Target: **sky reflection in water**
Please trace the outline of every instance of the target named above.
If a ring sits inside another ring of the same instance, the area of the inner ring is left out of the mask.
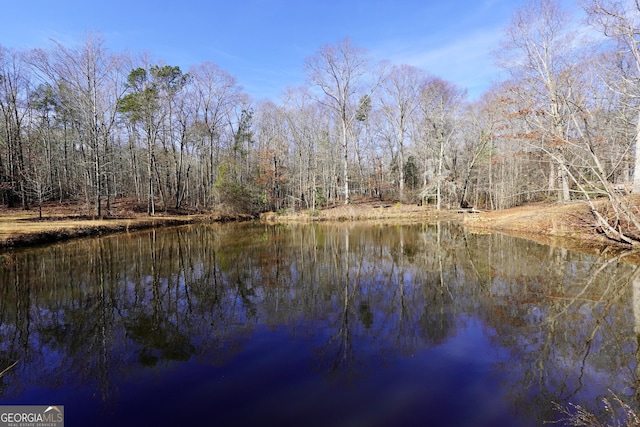
[[[246,224],[185,227],[86,240],[4,254],[0,281],[0,368],[20,359],[19,364],[0,380],[0,403],[64,404],[68,425],[370,425],[540,425],[559,416],[552,403],[575,403],[599,412],[599,399],[611,391],[635,406],[637,343],[633,312],[635,269],[616,260],[583,255],[504,236],[468,234],[455,225],[375,226],[271,226]]]

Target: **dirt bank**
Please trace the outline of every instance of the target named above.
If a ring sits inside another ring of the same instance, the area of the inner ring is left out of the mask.
[[[525,238],[546,244],[596,253],[601,253],[605,251],[618,252],[630,250],[630,246],[608,239],[596,225],[593,215],[586,203],[579,201],[565,204],[555,203],[537,203],[504,210],[492,211],[464,215],[463,223],[470,231],[493,232],[499,232]],[[595,202],[599,209],[606,213],[605,201]],[[630,203],[637,207],[638,200],[629,199]]]
[[[592,239],[598,236],[591,224],[592,222],[591,214],[587,205],[582,203],[558,204],[539,203],[504,210],[484,212],[464,215],[463,223],[471,228],[521,233],[537,235],[541,234],[550,236],[563,237],[586,238]]]

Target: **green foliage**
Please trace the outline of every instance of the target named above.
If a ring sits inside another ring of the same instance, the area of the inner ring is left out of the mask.
[[[239,182],[233,174],[232,162],[223,162],[218,170],[218,178],[214,186],[214,190],[219,204],[230,213],[256,215],[264,210],[264,194],[255,189],[256,187]]]
[[[40,84],[31,95],[30,106],[35,109],[39,111],[44,115],[50,112],[54,107],[58,105],[58,100],[54,89],[51,85],[47,84],[46,85]]]
[[[260,203],[266,206],[269,202],[269,199],[266,193],[267,192],[262,192],[261,195],[260,199]]]
[[[153,113],[159,109],[159,94],[157,89],[153,83],[149,79],[149,75],[145,69],[141,68],[137,68],[132,70],[127,78],[129,93],[119,99],[117,107],[118,111],[127,115],[131,121],[135,122],[149,119]]]
[[[243,147],[244,143],[253,143],[253,131],[251,130],[252,126],[253,110],[251,109],[243,109],[241,112],[241,116],[238,125],[238,129],[234,136],[234,145],[233,147],[234,151],[239,152],[243,154]]]
[[[410,156],[407,160],[404,165],[404,180],[407,187],[413,190],[417,188],[420,182],[419,169],[416,160],[415,156]]]
[[[367,95],[363,95],[360,100],[358,109],[356,113],[356,120],[362,122],[366,121],[372,108],[371,98]]]
[[[320,188],[318,188],[317,187],[315,197],[317,207],[318,206],[326,205],[327,201],[327,200]]]
[[[142,92],[147,84],[148,78],[147,71],[143,68],[136,68],[130,72],[127,78],[128,85],[130,89],[134,92]]]
[[[150,71],[155,85],[162,87],[169,93],[174,93],[180,90],[187,83],[190,78],[188,74],[183,74],[179,66],[172,66],[166,65],[161,67],[157,65],[151,67]]]
[[[149,71],[143,68],[137,68],[132,70],[127,77],[128,93],[118,100],[118,111],[127,115],[129,119],[135,122],[144,120],[149,121],[153,114],[159,110],[161,105],[161,93],[166,93],[169,97],[173,97],[180,89],[186,85],[190,77],[188,74],[183,74],[179,67],[166,65],[162,66],[155,65],[151,67]]]
[[[218,190],[219,197],[222,204],[231,205],[238,207],[246,207],[248,204],[250,196],[249,191],[246,187],[237,182],[226,180],[224,181],[219,181],[216,185],[216,190]]]
[[[126,95],[118,101],[118,111],[125,114],[134,122],[140,121],[144,118],[148,116],[148,114],[157,108],[157,93],[152,89],[147,89],[141,93],[131,93]]]

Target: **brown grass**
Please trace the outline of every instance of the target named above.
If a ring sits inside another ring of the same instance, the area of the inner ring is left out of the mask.
[[[527,238],[543,243],[579,249],[588,248],[599,251],[616,248],[627,248],[627,245],[608,239],[596,225],[596,221],[587,204],[581,201],[563,204],[557,203],[538,203],[502,210],[465,215],[463,223],[468,229],[484,231],[496,231]],[[595,206],[605,216],[613,216],[606,199],[601,199],[594,202]],[[640,204],[640,198],[636,196],[629,196],[625,201],[637,211]],[[627,233],[633,234],[631,226],[622,222],[621,227]]]
[[[556,421],[549,422],[549,424],[561,423],[572,426],[593,427],[601,427],[626,426],[630,427],[635,426],[640,426],[640,418],[633,408],[610,390],[611,397],[604,397],[601,399],[604,409],[604,415],[599,418],[598,416],[581,406],[570,403],[566,406],[561,405],[555,402],[552,402],[556,410],[561,414],[561,418]]]
[[[412,222],[455,217],[455,213],[448,211],[437,211],[431,207],[427,207],[408,204],[389,202],[373,202],[369,201],[346,205],[342,204],[326,209],[314,211],[308,210],[279,213],[269,212],[261,215],[261,220],[269,222],[300,222],[333,221],[339,222],[348,221],[375,221]]]
[[[536,241],[544,244],[595,253],[628,249],[625,245],[607,239],[597,227],[587,204],[582,201],[564,204],[554,203],[537,203],[503,210],[474,213],[459,213],[455,210],[436,211],[432,206],[420,206],[395,203],[365,202],[347,205],[339,205],[332,208],[314,212],[304,211],[278,214],[272,212],[261,215],[261,220],[268,222],[354,221],[415,222],[426,222],[444,220],[461,221],[471,232],[499,232]],[[607,216],[606,200],[595,201],[599,210]],[[634,206],[640,206],[640,197],[630,197],[626,201]]]
[[[446,210],[438,211],[431,206],[420,206],[393,202],[361,201],[347,205],[340,204],[324,210],[276,213],[270,212],[261,215],[261,220],[267,222],[285,222],[346,221],[400,223],[430,222],[441,220],[460,220],[470,230],[478,232],[502,232],[538,241],[542,243],[581,249],[588,247],[599,251],[603,248],[612,246],[613,242],[605,238],[593,225],[593,219],[587,205],[582,202],[565,204],[539,203],[503,210],[469,214]],[[229,215],[218,212],[210,213],[187,211],[161,212],[152,218],[146,214],[146,207],[126,200],[114,204],[111,217],[104,219],[92,218],[90,208],[74,204],[50,204],[43,208],[43,219],[39,218],[37,210],[25,211],[17,209],[0,208],[0,248],[4,248],[54,242],[71,238],[130,231],[147,228],[203,222],[212,222],[250,219],[250,216]],[[632,203],[640,205],[640,199],[628,199]]]
[[[34,245],[61,241],[73,238],[99,235],[117,232],[124,232],[156,227],[189,224],[199,222],[211,222],[247,219],[247,216],[230,216],[217,213],[175,212],[166,213],[161,212],[154,216],[146,215],[146,209],[130,201],[122,201],[115,205],[111,217],[100,219],[91,217],[86,207],[69,204],[49,204],[43,207],[42,219],[37,209],[29,210],[0,208],[0,248],[7,248]]]

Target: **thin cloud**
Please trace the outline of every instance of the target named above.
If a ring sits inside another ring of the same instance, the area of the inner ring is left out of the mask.
[[[409,40],[388,45],[373,52],[378,59],[387,59],[394,63],[411,65],[417,67],[469,90],[471,96],[478,95],[478,91],[485,90],[494,78],[498,77],[499,71],[494,62],[492,51],[496,48],[503,33],[502,29],[492,29],[488,30],[479,30],[450,40],[443,37],[425,39],[417,43]]]

